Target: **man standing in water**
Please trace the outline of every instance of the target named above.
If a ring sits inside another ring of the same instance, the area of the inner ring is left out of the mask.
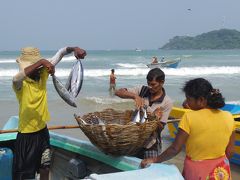
[[[113,69],[111,69],[110,79],[109,90],[111,94],[114,92],[115,92],[116,86],[116,77],[114,73],[115,73],[115,70]]]
[[[148,72],[147,77],[146,76],[148,86],[143,86],[131,88],[124,88],[116,90],[115,94],[120,97],[123,98],[134,99],[137,109],[143,108],[146,104],[148,114],[155,116],[160,121],[159,126],[157,129],[145,143],[145,145],[142,149],[139,154],[135,155],[138,157],[144,159],[151,157],[157,157],[161,152],[161,132],[164,128],[173,105],[173,103],[169,96],[168,97],[163,86],[165,79],[165,75],[162,70],[158,68],[154,68]]]
[[[86,55],[86,51],[77,47],[68,47],[60,49],[51,59],[47,60],[42,58],[38,48],[30,47],[22,48],[21,54],[17,61],[20,70],[13,78],[13,89],[19,103],[19,119],[18,132],[16,140],[13,167],[13,180],[31,179],[35,179],[36,172],[40,172],[40,179],[49,180],[49,170],[51,159],[50,140],[47,124],[50,118],[47,101],[47,81],[49,74],[53,75],[55,72],[55,65],[61,60],[64,55],[74,52],[75,57],[78,59],[83,59]]]

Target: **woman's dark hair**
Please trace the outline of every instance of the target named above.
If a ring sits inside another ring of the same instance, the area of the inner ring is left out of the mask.
[[[163,80],[165,80],[165,75],[164,73],[161,69],[157,68],[153,68],[155,69],[151,69],[148,73],[146,79],[148,80],[146,81],[151,81],[155,79],[156,81],[161,82]]]
[[[197,99],[201,97],[205,98],[207,100],[207,104],[210,108],[217,109],[223,107],[225,104],[224,99],[222,96],[222,95],[218,89],[214,89],[211,84],[210,82],[203,78],[195,78],[197,79],[193,79],[186,82],[182,90],[186,95],[195,99]]]

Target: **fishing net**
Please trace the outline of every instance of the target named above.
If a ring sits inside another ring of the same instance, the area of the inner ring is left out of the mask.
[[[75,116],[80,128],[94,145],[98,147],[102,151],[107,154],[116,155],[133,155],[137,153],[144,145],[145,141],[149,138],[153,131],[155,131],[157,127],[159,122],[153,117],[148,117],[148,120],[143,123],[133,123],[132,120],[134,115],[134,111],[126,110],[128,111],[118,111],[111,109],[106,109],[100,112],[95,112],[87,114],[81,117],[76,115]]]

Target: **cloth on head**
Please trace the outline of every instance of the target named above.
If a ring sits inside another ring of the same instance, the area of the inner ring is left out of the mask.
[[[21,49],[21,54],[19,58],[18,57],[17,61],[19,65],[19,69],[21,70],[23,70],[27,67],[35,63],[41,59],[43,57],[41,57],[39,49],[34,47],[26,47]]]

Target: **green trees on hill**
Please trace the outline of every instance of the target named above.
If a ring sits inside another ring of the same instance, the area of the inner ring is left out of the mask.
[[[220,30],[216,30],[193,37],[187,36],[175,36],[174,38],[170,39],[168,43],[161,47],[160,49],[211,49],[240,49],[240,32],[236,30],[222,29]]]

